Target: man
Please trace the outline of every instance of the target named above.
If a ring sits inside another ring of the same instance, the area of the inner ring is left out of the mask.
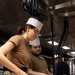
[[[68,64],[61,60],[63,59],[60,57],[56,57],[55,60],[55,68],[56,72],[55,75],[70,75],[69,66]]]
[[[40,42],[39,38],[37,38],[34,40],[29,42],[30,48],[31,59],[30,66],[30,70],[28,71],[30,75],[50,75],[52,74],[48,71],[48,67],[46,62],[44,58],[40,56],[41,50]]]

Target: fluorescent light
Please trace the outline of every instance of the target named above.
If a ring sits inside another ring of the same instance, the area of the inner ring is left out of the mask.
[[[75,51],[74,51],[72,52],[71,53],[71,54],[75,54]]]
[[[54,45],[58,45],[58,43],[54,41],[54,43],[53,41]],[[49,44],[52,44],[52,41],[48,41]]]
[[[71,49],[69,47],[65,46],[61,47],[64,49]],[[58,45],[58,43],[54,41],[54,43],[53,41],[54,45]],[[52,44],[52,41],[48,41],[49,44]]]
[[[61,47],[64,49],[71,49],[69,47],[65,46]]]

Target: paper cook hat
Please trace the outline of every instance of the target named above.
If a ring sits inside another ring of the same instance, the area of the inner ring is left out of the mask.
[[[40,39],[38,38],[34,39],[33,41],[29,41],[29,45],[37,46],[40,45]]]
[[[54,58],[57,58],[58,56],[58,54],[56,54],[55,53]]]
[[[41,22],[34,18],[29,18],[26,24],[29,24],[35,27],[40,31],[43,25]]]

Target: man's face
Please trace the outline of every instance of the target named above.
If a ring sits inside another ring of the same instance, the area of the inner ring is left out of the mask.
[[[31,52],[35,55],[37,56],[40,55],[41,51],[41,46],[32,46],[31,48]]]

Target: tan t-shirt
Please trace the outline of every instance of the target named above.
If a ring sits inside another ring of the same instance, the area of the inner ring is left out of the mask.
[[[12,37],[7,41],[9,41],[13,42],[16,46],[15,48],[8,53],[6,54],[8,55],[6,55],[9,60],[17,66],[20,67],[27,67],[28,69],[29,65],[30,57],[29,52],[29,48],[28,43],[27,43],[22,35],[16,35]]]
[[[40,56],[39,57],[32,54],[31,55],[31,59],[29,67],[34,71],[41,72],[41,73],[45,73],[46,75],[47,71],[47,64],[44,58]]]

